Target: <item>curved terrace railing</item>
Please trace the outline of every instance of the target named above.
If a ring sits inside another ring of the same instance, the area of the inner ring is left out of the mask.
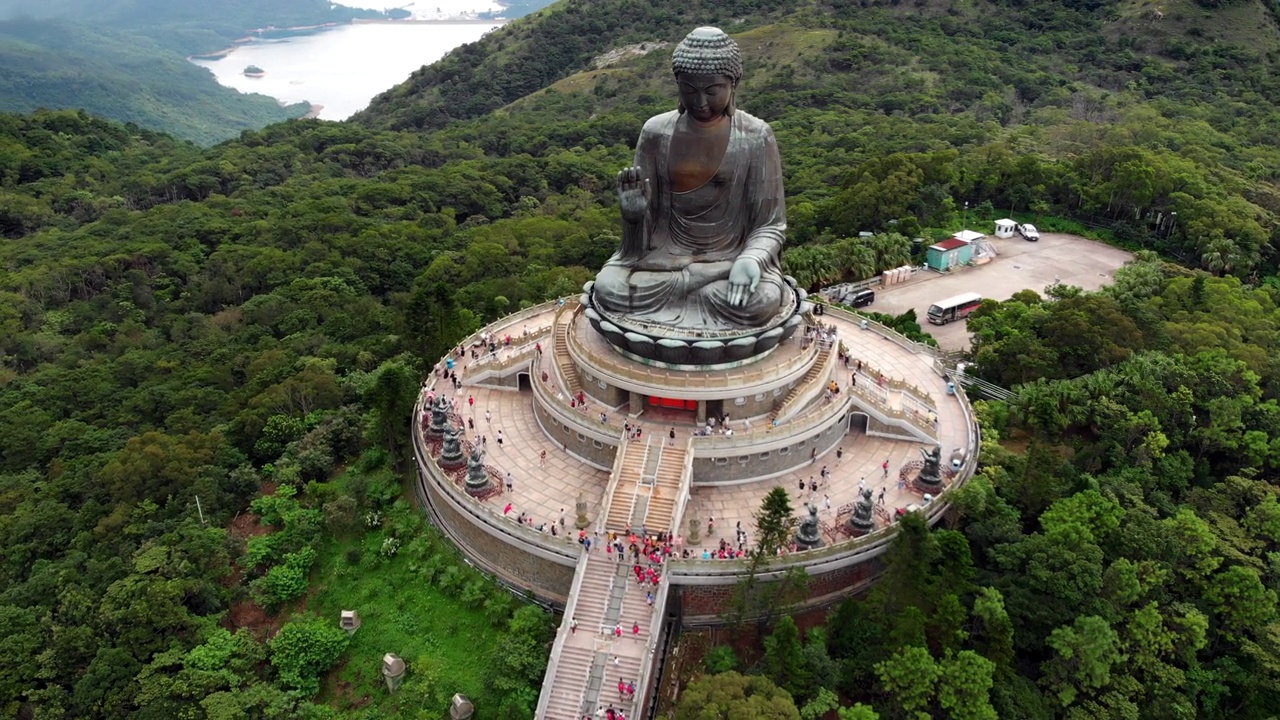
[[[487,332],[491,334],[498,334],[522,320],[527,320],[547,312],[568,302],[568,298],[559,298],[554,300],[547,301],[509,314],[491,323],[486,324],[485,327],[473,333],[458,344],[466,349],[472,346],[485,334],[485,328],[496,328]]]
[[[910,340],[893,330],[876,321],[859,314],[834,305],[824,305],[824,313],[828,315],[834,315],[859,326],[863,322],[867,322],[867,331],[871,331],[915,354],[928,354],[936,357],[941,351],[936,347]]]
[[[495,370],[499,371],[508,369],[525,361],[534,353],[540,343],[549,338],[551,334],[552,325],[544,325],[538,327],[526,337],[520,338],[526,341],[519,345],[499,347],[495,352],[488,353],[469,363],[467,367],[467,373],[472,374],[484,371]]]
[[[715,434],[707,436],[693,436],[691,447],[698,457],[722,457],[743,447],[749,446],[758,451],[771,449],[773,445],[784,446],[804,437],[823,431],[832,425],[843,421],[852,404],[852,398],[847,394],[842,394],[835,407],[823,405],[776,427],[766,423],[763,427],[753,426],[751,430],[736,432],[730,436]],[[769,440],[770,446],[761,445]]]
[[[506,518],[495,508],[467,494],[443,473],[430,455],[420,425],[414,421],[412,431],[415,456],[420,471],[418,483],[430,482],[450,500],[455,507],[471,518],[497,533],[506,541],[536,547],[555,556],[561,564],[570,565],[576,562],[578,550],[575,539],[571,534],[556,538],[516,523]],[[425,397],[424,393],[418,397],[413,417],[419,418],[423,409]]]
[[[531,383],[535,397],[544,408],[563,423],[592,438],[611,444],[618,444],[622,430],[622,423],[601,423],[597,414],[593,411],[583,411],[569,406],[569,398],[562,392],[556,392],[538,377]]]

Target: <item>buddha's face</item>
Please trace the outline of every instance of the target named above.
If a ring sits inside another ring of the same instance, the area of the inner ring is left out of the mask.
[[[708,122],[723,115],[730,104],[735,88],[731,77],[724,75],[706,75],[682,73],[676,77],[678,89],[682,105],[693,118],[701,122]]]

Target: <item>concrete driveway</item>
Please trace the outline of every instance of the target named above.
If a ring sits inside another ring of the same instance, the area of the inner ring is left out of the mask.
[[[997,257],[987,264],[940,274],[931,270],[919,273],[909,282],[875,289],[877,299],[866,310],[896,315],[914,307],[922,327],[938,340],[943,349],[966,350],[969,343],[966,321],[957,321],[940,327],[927,323],[927,308],[935,302],[966,292],[977,292],[985,298],[1004,300],[1021,290],[1030,289],[1043,294],[1046,287],[1058,283],[1077,286],[1093,290],[1110,283],[1114,270],[1132,259],[1132,253],[1081,237],[1062,233],[1043,233],[1039,242],[1027,242],[1019,236],[1002,240],[988,235],[986,239],[996,250]]]

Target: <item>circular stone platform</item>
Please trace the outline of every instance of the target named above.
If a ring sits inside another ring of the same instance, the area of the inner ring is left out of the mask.
[[[828,602],[867,582],[892,533],[895,512],[919,507],[935,522],[946,505],[946,488],[928,506],[911,484],[923,450],[940,445],[950,488],[968,479],[976,463],[978,428],[965,398],[947,392],[949,378],[936,371],[933,351],[872,323],[862,330],[860,317],[831,307],[758,362],[726,370],[691,370],[658,366],[622,355],[591,328],[583,306],[572,300],[543,304],[490,325],[465,343],[463,356],[453,356],[463,384],[458,391],[435,374],[426,383],[456,400],[456,422],[464,425],[467,449],[483,437],[492,477],[514,479],[510,492],[496,479],[496,489],[481,499],[467,496],[458,477],[438,467],[439,447],[416,428],[421,500],[470,558],[511,584],[556,603],[566,602],[581,549],[574,528],[578,503],[585,509],[591,535],[627,529],[672,533],[692,557],[669,561],[667,574],[690,619],[711,619],[726,599],[720,590],[737,581],[743,562],[717,559],[722,541],[736,549],[739,523],[754,543],[753,517],[766,493],[777,485],[788,490],[797,518],[807,514],[804,503],[817,504],[825,547],[785,555],[778,564],[804,566],[811,578],[811,603]],[[860,487],[869,488],[877,500],[875,532],[853,539],[845,528]],[[482,334],[512,342],[472,355],[471,346]],[[728,415],[730,433],[702,434],[708,418]],[[812,332],[816,319],[834,343]],[[833,380],[841,391],[828,399],[826,389]],[[626,427],[640,438],[627,440]]]

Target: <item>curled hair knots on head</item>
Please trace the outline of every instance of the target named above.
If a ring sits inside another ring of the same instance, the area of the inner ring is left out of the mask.
[[[677,75],[682,74],[725,75],[731,78],[736,85],[743,75],[743,67],[740,51],[736,42],[719,28],[701,27],[688,34],[677,46],[672,57],[672,70]]]

